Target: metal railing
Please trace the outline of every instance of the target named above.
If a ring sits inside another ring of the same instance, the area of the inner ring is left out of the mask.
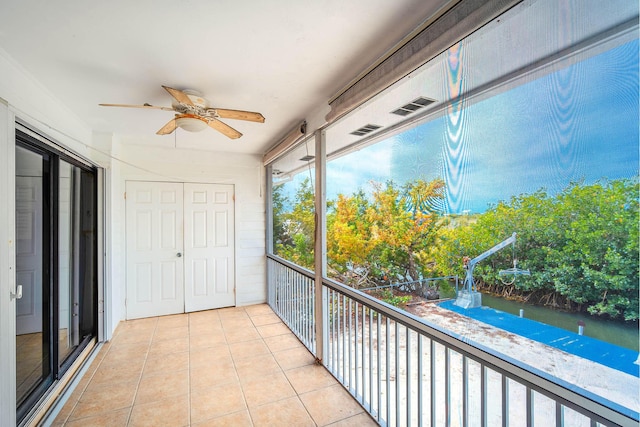
[[[268,258],[268,302],[272,309],[312,353],[316,355],[314,294],[315,288],[314,274],[310,271],[281,259]]]
[[[364,291],[379,290],[391,288],[396,288],[402,291],[409,292],[417,292],[424,295],[424,290],[430,288],[439,291],[440,289],[438,282],[454,283],[453,291],[455,292],[454,296],[457,296],[459,285],[459,276],[455,275],[450,276],[447,276],[431,278],[425,278],[417,280],[404,282],[392,283],[385,285],[363,288],[359,288],[359,290]],[[437,299],[443,298],[441,296]]]
[[[387,426],[505,426],[514,425],[559,426],[638,425],[638,413],[583,391],[578,392],[575,385],[568,384],[487,348],[472,344],[468,338],[459,336],[337,282],[325,279],[323,283],[323,363],[379,424]],[[274,309],[310,349],[315,348],[313,320],[314,303],[313,273],[273,257],[269,257],[269,302]]]

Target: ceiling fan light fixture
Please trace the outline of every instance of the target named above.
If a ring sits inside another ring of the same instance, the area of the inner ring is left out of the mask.
[[[199,118],[193,117],[180,117],[176,119],[176,125],[182,129],[186,131],[193,132],[200,132],[208,127],[208,123],[204,120]]]

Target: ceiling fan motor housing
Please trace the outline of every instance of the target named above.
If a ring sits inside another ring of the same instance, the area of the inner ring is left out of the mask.
[[[202,108],[209,108],[209,103],[207,99],[203,97],[201,93],[197,91],[189,89],[188,89],[181,91],[183,92],[187,95],[194,105],[195,105]]]

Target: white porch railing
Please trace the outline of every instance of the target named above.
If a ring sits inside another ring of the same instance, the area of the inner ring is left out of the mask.
[[[314,297],[315,287],[314,274],[310,271],[283,260],[278,261],[268,257],[268,302],[272,309],[312,353],[316,354]]]
[[[567,384],[487,348],[483,348],[412,315],[337,282],[325,279],[323,285],[323,323],[324,355],[317,355],[327,368],[381,425],[390,426],[555,426],[638,425],[638,413],[580,390],[576,392],[576,385]],[[315,355],[314,273],[269,255],[269,303],[274,310]]]

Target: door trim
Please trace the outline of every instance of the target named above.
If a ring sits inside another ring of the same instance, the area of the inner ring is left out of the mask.
[[[10,293],[15,291],[15,143],[15,116],[4,101],[0,98],[0,172],[0,200],[6,201],[0,209],[0,236],[0,352],[3,356],[3,363],[0,363],[0,425],[16,425],[16,380],[15,376],[16,366],[15,331],[15,302],[10,297]]]

